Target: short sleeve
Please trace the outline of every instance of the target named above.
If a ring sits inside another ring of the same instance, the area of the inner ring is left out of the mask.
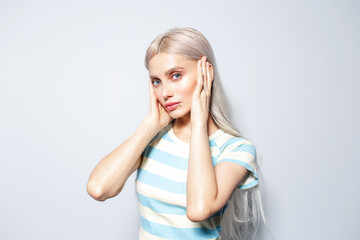
[[[246,168],[248,171],[243,178],[239,184],[238,188],[243,189],[247,189],[253,187],[259,183],[258,174],[256,168],[256,149],[254,145],[249,141],[243,138],[239,137],[234,137],[229,139],[220,150],[217,161],[217,164],[224,161],[231,162],[238,164]]]

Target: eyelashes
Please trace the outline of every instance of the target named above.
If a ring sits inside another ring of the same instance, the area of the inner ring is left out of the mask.
[[[180,76],[182,75],[179,73],[177,73],[173,75],[173,77],[177,75],[181,75]],[[179,78],[175,78],[175,79],[179,79],[180,77]]]
[[[177,80],[181,78],[182,76],[182,74],[178,73],[176,73],[172,75],[172,79]],[[158,79],[154,79],[153,78],[152,83],[154,86],[158,86],[161,82],[162,81]],[[179,76],[180,77],[175,77],[175,76]]]
[[[152,82],[153,86],[154,84],[155,86],[160,84],[160,80],[153,80]],[[159,82],[157,85],[156,82]]]

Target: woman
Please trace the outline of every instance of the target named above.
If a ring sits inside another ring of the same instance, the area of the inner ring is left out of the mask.
[[[253,144],[242,136],[229,120],[228,105],[221,86],[214,55],[210,44],[200,32],[192,28],[174,28],[156,38],[147,49],[145,65],[149,72],[149,93],[150,99],[148,115],[144,118],[136,131],[124,142],[100,162],[91,173],[87,186],[88,193],[95,199],[102,201],[115,196],[120,192],[129,176],[137,169],[136,190],[139,203],[141,224],[138,239],[225,239],[252,239],[256,232],[260,223],[261,203],[259,188],[259,171],[256,161],[256,150]]]

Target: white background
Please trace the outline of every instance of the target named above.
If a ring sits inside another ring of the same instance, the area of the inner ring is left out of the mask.
[[[152,40],[158,35],[173,27],[191,26],[202,32],[212,45],[225,90],[231,103],[235,125],[256,145],[265,182],[263,196],[268,225],[268,230],[263,225],[257,239],[272,239],[268,231],[279,240],[328,239],[360,239],[358,228],[360,208],[359,146],[360,34],[359,2],[339,0],[299,1],[131,1],[8,1],[0,0],[0,240],[44,239],[136,239],[139,227],[139,215],[134,186],[134,173],[129,179],[123,191],[119,195],[104,202],[95,201],[86,193],[86,184],[91,171],[101,159],[120,144],[137,127],[147,112],[148,102],[147,72],[144,66],[145,51]]]

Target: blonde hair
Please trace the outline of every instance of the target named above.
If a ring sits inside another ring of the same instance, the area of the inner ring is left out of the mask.
[[[147,70],[150,59],[156,54],[165,52],[170,53],[179,54],[186,58],[197,61],[203,56],[206,56],[208,61],[212,64],[214,71],[214,79],[212,84],[210,106],[210,114],[217,127],[230,134],[237,137],[244,137],[241,133],[231,122],[229,105],[225,94],[222,87],[214,54],[212,49],[207,39],[196,29],[189,27],[175,27],[160,35],[152,41],[146,52],[145,61],[145,66]],[[223,216],[221,221],[222,229],[220,233],[221,237],[226,240],[231,239],[237,239],[246,240],[253,239],[258,229],[261,215],[266,225],[266,222],[262,208],[262,203],[258,184],[250,189],[236,189],[231,196],[228,202],[228,209]],[[255,160],[255,168],[259,176],[260,184],[262,179],[257,162]],[[159,132],[160,137],[162,135],[162,131]]]
[[[163,52],[179,54],[186,58],[196,61],[200,59],[203,56],[207,56],[207,59],[213,67],[214,71],[214,79],[212,84],[212,88],[210,110],[210,114],[218,128],[220,128],[226,132],[234,136],[241,137],[242,135],[238,129],[230,122],[229,110],[228,107],[229,105],[224,93],[220,80],[215,59],[212,48],[206,38],[198,31],[192,28],[174,28],[157,37],[150,45],[147,50],[145,58],[145,66],[148,70],[148,65],[151,58],[158,53]]]

